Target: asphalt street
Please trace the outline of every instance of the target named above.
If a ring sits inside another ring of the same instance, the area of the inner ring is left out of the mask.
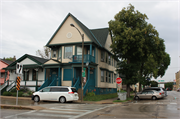
[[[66,119],[86,119],[95,118],[102,119],[106,118],[109,119],[113,118],[124,119],[135,119],[133,118],[142,119],[165,119],[163,118],[172,119],[179,119],[180,117],[180,92],[170,91],[168,91],[168,96],[163,99],[153,100],[135,100],[131,102],[128,102],[120,104],[89,104],[67,103],[63,104],[55,102],[45,102],[35,103],[29,100],[27,103],[29,105],[37,105],[43,108],[39,110],[17,110],[5,109],[1,109],[1,115],[0,117],[3,119],[22,119],[26,118],[33,119],[57,119],[61,118]]]

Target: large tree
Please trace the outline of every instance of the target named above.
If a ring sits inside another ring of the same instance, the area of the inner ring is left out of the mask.
[[[163,71],[162,63],[164,62],[158,58],[161,58],[166,54],[164,50],[165,50],[164,42],[163,40],[159,38],[159,35],[157,31],[152,25],[147,23],[146,21],[148,18],[146,14],[143,14],[136,10],[135,12],[134,8],[135,7],[130,4],[127,8],[123,8],[119,13],[114,16],[115,20],[113,20],[109,21],[109,30],[111,31],[113,43],[112,43],[111,47],[115,57],[120,60],[119,61],[118,66],[119,66],[118,71],[119,73],[124,75],[123,80],[123,82],[127,85],[127,89],[128,97],[130,96],[130,85],[140,82],[140,87],[142,82],[143,84],[147,83],[146,78],[150,77],[151,75],[154,76],[160,76],[164,75],[163,72],[164,71],[160,72],[160,66]],[[151,63],[152,61],[154,65],[147,65]],[[167,64],[163,69],[167,68]]]
[[[43,49],[44,50],[38,50],[36,51],[36,55],[40,56],[41,57],[46,59],[50,59],[50,55],[51,49],[48,47],[44,46]]]

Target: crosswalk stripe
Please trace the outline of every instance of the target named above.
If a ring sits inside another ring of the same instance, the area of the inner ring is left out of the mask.
[[[45,112],[49,113],[47,112],[52,113],[61,113],[74,114],[80,114],[85,112],[74,112],[70,111],[72,112],[68,111],[69,112],[65,111],[61,111],[49,110],[42,110],[39,112]]]

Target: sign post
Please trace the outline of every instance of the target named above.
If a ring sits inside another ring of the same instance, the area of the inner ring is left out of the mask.
[[[16,72],[18,75],[16,81],[16,86],[17,94],[16,101],[16,105],[18,105],[18,92],[20,89],[20,82],[21,78],[22,77],[18,76],[22,74],[23,66],[22,64],[18,63],[16,65]]]
[[[116,82],[118,85],[119,91],[120,93],[120,84],[122,83],[122,79],[119,77],[117,79],[116,77]]]

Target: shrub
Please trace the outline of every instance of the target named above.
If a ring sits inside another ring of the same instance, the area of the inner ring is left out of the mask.
[[[11,96],[13,94],[10,92],[5,91],[4,93],[3,91],[3,96]]]
[[[87,93],[87,96],[95,96],[95,93],[94,92],[91,92]]]
[[[27,93],[23,93],[22,96],[24,97],[26,97],[31,96]]]
[[[22,97],[23,92],[18,92],[18,96],[18,97]],[[15,96],[16,98],[17,94],[16,91],[15,93],[14,91],[12,94],[12,96]]]
[[[120,93],[125,93],[127,91],[121,90],[120,91]],[[119,90],[117,91],[118,93],[119,91]]]

